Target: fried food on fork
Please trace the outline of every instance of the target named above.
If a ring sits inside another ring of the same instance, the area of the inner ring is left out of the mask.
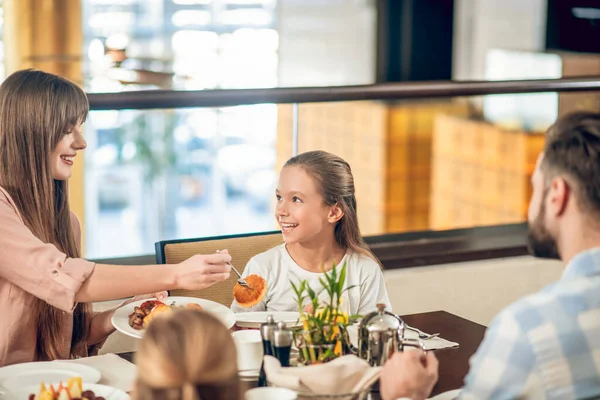
[[[245,277],[244,279],[249,287],[242,286],[238,283],[234,286],[233,291],[234,298],[241,307],[246,308],[250,308],[260,303],[266,294],[267,290],[267,285],[265,279],[258,275],[254,274]]]

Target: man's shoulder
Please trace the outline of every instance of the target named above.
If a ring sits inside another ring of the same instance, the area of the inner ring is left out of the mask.
[[[600,292],[596,301],[589,301],[590,291],[585,288],[586,284],[584,280],[578,281],[568,281],[560,280],[547,286],[541,290],[518,300],[502,310],[494,320],[497,325],[509,322],[515,323],[523,334],[535,334],[541,330],[547,328],[557,332],[564,328],[569,329],[570,320],[575,323],[580,315],[593,311],[597,311],[600,297]]]

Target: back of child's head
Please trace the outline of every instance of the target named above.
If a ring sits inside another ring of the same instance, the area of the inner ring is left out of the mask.
[[[303,168],[306,172],[315,182],[327,206],[339,205],[343,213],[343,217],[338,221],[334,231],[336,242],[345,249],[349,249],[366,255],[378,262],[376,258],[369,249],[361,235],[358,220],[354,181],[350,165],[340,157],[324,151],[317,150],[303,153],[293,157],[285,163],[284,168],[293,166]]]
[[[206,312],[189,309],[175,310],[171,315],[156,317],[149,325],[140,344],[136,357],[136,362],[138,369],[138,378],[135,390],[135,399],[140,400],[186,400],[224,399],[241,400],[240,384],[238,376],[235,345],[228,329],[214,316]]]

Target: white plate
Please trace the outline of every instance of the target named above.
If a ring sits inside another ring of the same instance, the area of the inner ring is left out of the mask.
[[[268,315],[272,315],[275,321],[275,322],[284,321],[288,327],[294,327],[301,326],[301,322],[299,320],[299,312],[272,312],[267,311],[263,312],[251,312],[235,313],[236,325],[245,328],[259,328],[262,323],[265,323]]]
[[[97,397],[99,396],[103,397],[107,400],[130,400],[131,398],[127,393],[117,388],[99,384],[83,383],[83,390],[92,390]],[[31,394],[38,394],[40,386],[39,383],[37,385],[19,389],[18,391],[9,392],[4,394],[0,394],[0,400],[27,400]],[[52,382],[55,388],[58,386],[56,382]]]
[[[60,361],[52,361],[50,362],[32,362],[12,365],[0,368],[0,391],[13,391],[18,390],[24,387],[39,385],[41,381],[48,382],[67,382],[69,378],[81,376],[83,382],[90,383],[95,383],[99,381],[101,377],[101,372],[92,367],[85,365]]]
[[[191,303],[199,304],[204,310],[213,314],[221,320],[229,330],[236,322],[235,314],[227,307],[219,303],[204,299],[189,297],[181,297],[173,296],[165,298],[162,302],[169,305],[173,302],[180,306],[184,306]],[[111,320],[114,327],[119,331],[126,335],[137,338],[142,338],[145,330],[134,330],[129,324],[129,315],[133,312],[135,307],[149,300],[141,300],[126,305],[116,310]]]

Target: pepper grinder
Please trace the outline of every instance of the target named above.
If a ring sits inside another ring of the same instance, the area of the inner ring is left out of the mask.
[[[273,335],[273,345],[274,355],[280,362],[282,367],[290,367],[290,357],[291,349],[293,338],[293,334],[291,329],[287,328],[285,322],[282,321],[277,324],[277,329],[274,330]]]
[[[268,315],[267,318],[266,323],[261,323],[260,330],[263,346],[264,355],[273,355],[273,347],[272,343],[273,339],[273,333],[277,326],[272,315]],[[267,386],[267,382],[266,375],[264,368],[264,357],[259,374],[258,386],[261,387]]]

